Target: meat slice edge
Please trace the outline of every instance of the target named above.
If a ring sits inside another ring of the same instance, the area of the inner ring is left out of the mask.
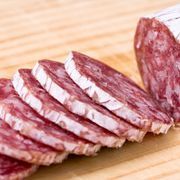
[[[35,172],[38,168],[38,166],[26,163],[26,162],[19,161],[14,159],[7,156],[6,156],[0,154],[0,179],[3,180],[12,180],[23,179],[29,176]]]
[[[39,165],[49,165],[53,163],[59,163],[63,161],[66,157],[68,153],[61,153],[56,151],[49,147],[31,140],[31,139],[25,137],[21,135],[16,131],[12,129],[9,125],[2,120],[0,118],[0,154],[1,154],[23,161]]]

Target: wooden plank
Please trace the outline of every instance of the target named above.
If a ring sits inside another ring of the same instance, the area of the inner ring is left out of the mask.
[[[136,64],[133,47],[133,38],[137,22],[140,17],[164,8],[178,3],[178,0],[165,0],[161,1],[151,0],[132,0],[126,1],[112,0],[94,0],[90,1],[74,0],[56,0],[52,1],[48,0],[35,0],[29,1],[15,0],[0,1],[0,77],[11,77],[18,68],[25,67],[31,68],[37,60],[45,58],[57,60],[63,62],[70,50],[77,50],[99,59],[129,76],[129,77],[142,86],[141,79]],[[95,157],[84,157],[70,156],[63,164],[40,168],[40,170],[28,179],[38,180],[75,179],[90,179],[94,180],[103,179],[156,179],[180,179],[180,135],[178,130],[171,130],[167,135],[159,136],[147,135],[142,144],[132,143],[126,143],[124,147],[118,150],[110,149],[104,149]]]

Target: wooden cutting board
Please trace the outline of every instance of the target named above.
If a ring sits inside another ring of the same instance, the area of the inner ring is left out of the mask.
[[[133,48],[133,38],[137,22],[140,17],[164,8],[178,3],[178,0],[128,0],[124,1],[120,0],[80,0],[33,0],[29,1],[17,0],[8,0],[4,1],[0,1],[0,76],[10,78],[17,69],[21,67],[31,68],[37,60],[45,58],[64,61],[67,54],[70,50],[76,50],[82,52],[99,59],[129,76],[129,77],[142,86],[142,84],[136,64]],[[102,149],[100,153],[95,157],[71,156],[61,164],[48,167],[41,167],[38,172],[29,178],[29,180],[56,180],[65,179],[82,180],[131,179],[135,179],[139,180],[143,179],[180,179],[180,132],[177,130],[172,130],[166,135],[154,136],[151,134],[147,135],[142,144],[134,143],[127,143],[120,149]]]

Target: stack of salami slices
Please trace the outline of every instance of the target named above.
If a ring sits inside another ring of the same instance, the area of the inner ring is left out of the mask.
[[[49,60],[39,60],[33,69],[19,69],[14,75],[12,79],[0,79],[0,179],[22,179],[34,172],[41,165],[49,165],[55,163],[60,163],[70,154],[93,156],[97,154],[101,147],[120,148],[126,141],[141,142],[147,132],[151,132],[155,134],[167,133],[170,127],[174,125],[174,120],[178,124],[180,109],[180,47],[179,42],[180,34],[172,27],[175,23],[179,25],[180,9],[180,5],[151,17],[142,18],[138,25],[135,40],[135,46],[137,58],[142,76],[149,94],[126,76],[105,64],[81,53],[72,51],[68,56],[65,64]]]

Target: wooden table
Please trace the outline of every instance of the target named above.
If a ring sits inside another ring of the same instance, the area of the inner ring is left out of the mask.
[[[119,0],[75,0],[33,0],[29,1],[17,0],[0,0],[0,76],[10,78],[17,69],[22,67],[31,68],[37,60],[44,58],[58,60],[63,62],[70,50],[76,50],[87,54],[93,57],[98,58],[132,78],[133,80],[142,85],[135,60],[133,48],[133,38],[137,22],[140,17],[177,3],[180,1],[176,0],[125,0],[127,1]],[[139,180],[143,179],[180,179],[180,133],[176,130],[171,130],[167,135],[159,136],[147,135],[142,144],[134,143],[126,143],[123,148],[117,150],[111,149],[103,149],[97,157],[83,157],[71,156],[61,164],[48,167],[41,167],[39,171],[29,178],[33,180],[51,180],[70,179],[77,180],[86,179],[90,180],[121,179],[135,179]]]

